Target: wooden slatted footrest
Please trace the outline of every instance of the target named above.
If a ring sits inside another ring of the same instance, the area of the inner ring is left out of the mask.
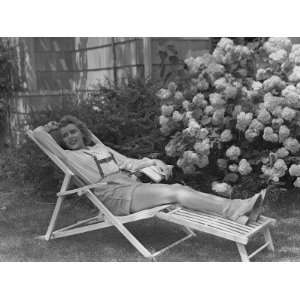
[[[194,230],[210,234],[233,241],[237,244],[238,249],[241,256],[242,261],[247,261],[262,250],[267,247],[274,252],[274,248],[270,232],[269,227],[275,224],[276,220],[263,216],[261,216],[258,221],[245,225],[223,218],[223,217],[186,209],[184,208],[177,208],[168,212],[163,211],[159,212],[156,216],[161,219],[181,225],[182,225]],[[264,233],[266,243],[251,254],[248,255],[245,247],[251,238],[258,233]]]

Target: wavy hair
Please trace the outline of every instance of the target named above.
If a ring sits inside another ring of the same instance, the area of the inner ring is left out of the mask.
[[[71,115],[67,115],[63,117],[62,117],[60,121],[59,122],[59,129],[65,127],[70,124],[74,124],[81,132],[83,136],[83,140],[85,145],[88,146],[92,144],[93,144],[92,137],[90,132],[86,124],[77,118]],[[65,147],[65,145],[62,141],[62,146]],[[60,140],[63,141],[62,137],[60,137]]]

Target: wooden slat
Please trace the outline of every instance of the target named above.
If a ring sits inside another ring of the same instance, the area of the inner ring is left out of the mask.
[[[247,233],[251,230],[245,226],[220,217],[218,216],[206,215],[202,214],[192,213],[186,210],[181,210],[177,213],[184,213],[188,215],[192,215],[197,218],[197,217],[201,217],[210,222],[215,223],[216,223],[229,229],[235,230],[242,233]]]
[[[164,220],[171,222],[188,227],[192,229],[198,230],[198,231],[207,233],[212,234],[216,236],[222,237],[230,240],[244,244],[247,244],[248,240],[247,237],[235,234],[222,231],[222,230],[207,226],[204,224],[202,224],[188,220],[184,219],[180,216],[175,215],[177,214],[169,215],[165,213],[159,212],[156,216]]]
[[[249,238],[258,232],[263,230],[266,226],[268,226],[272,225],[274,220],[272,219],[267,219],[265,220],[261,223],[260,223],[254,228],[253,229],[247,236]]]
[[[247,244],[249,238],[258,232],[269,226],[276,221],[273,219],[262,216],[260,218],[257,222],[251,223],[250,226],[246,225],[239,224],[233,221],[223,218],[219,216],[211,215],[206,213],[198,212],[180,208],[177,209],[168,213],[160,212],[157,216],[168,221],[183,225],[191,228],[225,238],[235,241],[242,244]]]
[[[206,218],[202,216],[197,217],[197,216],[186,214],[188,213],[183,213],[179,211],[179,212],[175,214],[179,216],[183,216],[187,219],[190,219],[194,221],[195,222],[200,222],[208,226],[209,226],[220,229],[221,230],[226,231],[230,233],[243,235],[245,232],[246,231],[241,231],[236,229],[236,228],[229,227],[224,224],[218,222],[213,220],[213,219]]]
[[[204,216],[208,218],[213,218],[218,219],[219,222],[221,222],[232,225],[232,226],[237,227],[245,231],[249,231],[249,229],[246,225],[240,224],[231,220],[223,218],[223,217],[215,215],[205,213],[201,212],[187,210],[185,209],[181,209],[184,211],[188,211],[186,212],[193,213],[195,215],[199,215]]]
[[[204,226],[208,226],[209,227],[214,228],[223,232],[230,234],[242,236],[244,235],[244,233],[236,231],[224,226],[224,225],[213,222],[210,222],[210,220],[204,219],[199,218],[191,216],[186,216],[182,214],[178,213],[177,212],[176,216],[184,218],[186,220],[201,224]]]

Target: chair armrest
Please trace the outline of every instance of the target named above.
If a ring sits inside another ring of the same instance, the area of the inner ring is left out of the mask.
[[[89,190],[93,188],[95,188],[102,185],[107,185],[107,183],[94,183],[96,184],[92,184],[88,185],[78,188],[70,190],[63,192],[61,192],[57,193],[58,198],[59,197],[73,194],[77,193],[80,196]]]

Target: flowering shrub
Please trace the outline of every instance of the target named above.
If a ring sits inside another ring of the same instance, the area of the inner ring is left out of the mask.
[[[228,196],[232,194],[233,188],[241,183],[245,177],[260,178],[260,186],[275,182],[279,182],[300,187],[300,144],[298,140],[300,129],[300,45],[292,45],[289,38],[270,38],[258,49],[254,50],[247,46],[235,45],[231,39],[222,37],[213,53],[194,58],[189,58],[185,60],[187,74],[175,82],[169,83],[168,87],[159,90],[157,94],[161,101],[160,131],[169,141],[165,148],[166,154],[174,159],[174,163],[183,170],[184,174],[197,176],[214,173],[211,182],[211,189],[217,193]]]

